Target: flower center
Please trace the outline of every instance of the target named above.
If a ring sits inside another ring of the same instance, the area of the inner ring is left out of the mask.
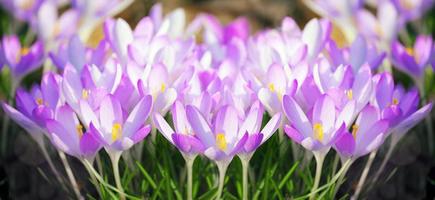
[[[37,98],[36,101],[37,105],[43,105],[43,99],[41,98]]]
[[[345,93],[348,99],[351,100],[353,99],[353,93],[352,89],[348,89],[350,90],[345,90]]]
[[[122,136],[122,128],[121,124],[117,123],[114,123],[112,127],[112,141],[116,141],[118,139]]]
[[[24,10],[28,10],[33,7],[34,3],[35,5],[35,0],[27,0],[23,2],[19,5],[20,8]]]
[[[216,135],[216,144],[219,149],[223,151],[225,151],[227,148],[227,142],[224,134],[222,133],[220,133]]]
[[[392,104],[393,102],[393,105],[398,105],[399,104],[399,100],[397,98],[393,98],[392,102],[393,100]]]
[[[407,0],[401,0],[399,1],[401,6],[406,9],[409,10],[413,9],[416,5],[416,4],[412,2],[414,1]]]
[[[273,92],[275,92],[275,85],[272,83],[271,82],[268,86],[270,91]]]
[[[314,136],[317,140],[322,142],[324,137],[324,133],[322,124],[318,123],[315,123],[313,126]]]
[[[359,127],[358,125],[354,124],[352,127],[352,134],[354,138],[355,140],[356,138]]]
[[[160,89],[161,93],[165,92],[166,88],[166,86],[163,82],[161,85],[161,88]]]
[[[83,135],[83,126],[80,124],[79,124],[76,126],[76,130],[78,137],[79,135],[79,139],[81,139]]]
[[[82,92],[82,98],[85,100],[87,100],[89,96],[90,91],[85,89],[83,89]]]

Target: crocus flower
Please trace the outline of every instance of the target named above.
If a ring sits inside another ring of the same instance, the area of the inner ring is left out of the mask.
[[[60,100],[59,87],[60,77],[52,73],[48,73],[44,75],[41,83],[41,87],[37,86],[33,87],[31,92],[29,93],[22,89],[17,89],[16,100],[16,109],[7,104],[3,104],[3,108],[8,115],[18,124],[24,128],[39,144],[42,144],[42,139],[46,132],[45,121],[54,117],[54,111],[61,101]]]
[[[381,113],[379,109],[371,105],[367,105],[361,112],[358,118],[355,123],[351,128],[351,132],[346,132],[339,137],[335,144],[335,148],[341,157],[342,160],[352,159],[354,160],[371,152],[377,149],[383,142],[387,135],[388,125],[388,120],[381,118]]]
[[[71,108],[67,105],[63,105],[56,109],[54,119],[48,119],[46,123],[47,128],[50,134],[50,138],[52,142],[57,148],[70,155],[76,157],[80,159],[87,159],[91,163],[92,163],[96,154],[101,147],[101,145],[92,133],[86,132],[84,128],[79,121],[76,115]]]
[[[38,41],[29,47],[23,47],[20,42],[18,37],[14,35],[4,36],[1,41],[0,54],[0,58],[1,62],[9,68],[12,74],[13,86],[17,87],[20,81],[24,76],[40,67],[43,61],[44,56],[44,52],[42,43]]]
[[[251,107],[249,112],[246,117],[244,122],[241,125],[239,133],[239,137],[244,132],[248,133],[249,137],[240,153],[237,154],[241,160],[242,164],[243,182],[243,199],[246,200],[248,199],[248,174],[249,162],[255,151],[259,146],[269,139],[272,135],[278,128],[281,123],[281,114],[279,113],[275,114],[265,126],[260,132],[260,130],[264,111],[260,103],[257,100]]]
[[[345,0],[336,1],[326,0],[309,0],[304,2],[308,7],[323,17],[325,17],[334,22],[337,26],[341,27],[341,29],[345,34],[348,40],[352,41],[356,35],[357,29],[356,31],[353,22],[353,17],[354,13],[359,11],[363,6],[364,0],[355,0],[351,1]]]
[[[116,184],[117,188],[120,192],[120,199],[125,199],[125,197],[120,179],[119,168],[119,160],[122,152],[130,148],[135,144],[142,141],[149,133],[151,129],[151,125],[144,125],[144,123],[147,119],[152,107],[152,97],[149,95],[142,97],[136,105],[130,112],[125,112],[129,115],[125,117],[119,100],[109,93],[102,101],[97,113],[84,101],[80,101],[80,108],[84,123],[90,127],[90,134],[93,134],[99,143],[103,145],[111,160]]]
[[[173,144],[182,152],[183,156],[188,157],[194,157],[198,154],[203,153],[205,149],[204,145],[201,142],[197,137],[191,127],[187,119],[186,112],[185,108],[180,101],[176,101],[173,106],[171,112],[175,131],[171,127],[159,113],[154,113],[154,123],[165,138]]]
[[[242,133],[244,136],[238,136],[239,130],[240,119],[238,118],[236,109],[230,106],[223,106],[218,112],[215,117],[213,126],[211,126],[198,109],[192,106],[187,106],[186,108],[187,118],[193,130],[204,145],[205,149],[204,154],[210,159],[216,162],[219,170],[219,182],[217,199],[219,200],[223,189],[224,179],[227,167],[237,153],[243,148],[249,137],[248,133]]]
[[[401,85],[395,86],[394,84],[392,75],[388,73],[383,73],[375,76],[374,81],[376,85],[376,89],[375,98],[372,100],[374,105],[381,109],[383,119],[388,119],[391,128],[388,133],[392,135],[392,142],[393,146],[413,127],[419,122],[431,111],[432,103],[428,103],[418,110],[419,96],[418,91],[414,88],[407,92]]]
[[[50,49],[57,46],[58,42],[67,39],[74,34],[77,30],[79,26],[79,17],[78,13],[74,10],[70,9],[64,12],[59,16],[56,4],[50,1],[44,1],[41,5],[36,14],[37,18],[32,25],[35,28],[39,38],[43,42],[47,49]]]
[[[316,173],[314,183],[311,192],[311,200],[315,197],[314,191],[316,191],[320,182],[320,180],[324,159],[331,147],[344,132],[351,119],[355,105],[355,101],[350,101],[347,106],[338,112],[337,111],[333,99],[327,95],[322,95],[316,102],[313,107],[311,120],[309,120],[306,114],[298,104],[292,97],[285,95],[283,99],[283,109],[289,121],[290,125],[286,125],[284,128],[287,135],[295,142],[302,145],[305,148],[313,152],[316,162]]]
[[[244,132],[248,133],[248,138],[242,150],[238,154],[238,156],[249,161],[256,149],[262,144],[267,141],[278,128],[280,124],[281,120],[281,113],[274,114],[271,119],[267,123],[261,131],[260,130],[262,122],[264,111],[260,103],[257,100],[251,107],[244,121],[241,125],[239,131],[239,136],[242,136]]]
[[[289,121],[290,125],[285,125],[285,132],[295,142],[300,144],[309,150],[321,153],[327,153],[340,135],[344,131],[346,123],[351,116],[353,112],[346,109],[346,112],[337,112],[333,99],[327,95],[322,95],[316,102],[314,106],[311,120],[308,119],[307,115],[293,98],[285,94],[283,101],[283,109]],[[354,107],[354,102],[348,104],[350,108]]]
[[[377,16],[375,16],[367,10],[363,9],[359,10],[356,14],[356,22],[359,33],[372,40],[380,41],[380,47],[384,49],[394,40],[396,39],[398,31],[404,24],[398,18],[399,14],[392,2],[388,1],[382,1],[378,6],[377,12]]]
[[[151,96],[145,96],[140,100],[131,112],[129,112],[127,117],[124,117],[124,113],[121,108],[120,102],[112,95],[110,94],[103,98],[99,109],[97,113],[84,101],[81,101],[80,106],[82,114],[85,115],[84,122],[91,128],[91,132],[95,134],[97,139],[102,143],[108,152],[120,153],[125,150],[128,149],[148,135],[151,127],[143,124],[148,117],[152,106],[152,101]]]
[[[109,0],[111,1],[103,0],[96,0],[92,1],[80,0],[72,0],[72,7],[79,13],[81,20],[82,24],[80,25],[79,34],[81,38],[85,41],[87,41],[89,37],[92,33],[94,31],[95,27],[102,23],[105,18],[111,17],[116,15],[133,3],[133,0]]]
[[[395,67],[414,77],[417,81],[422,77],[424,73],[424,69],[428,66],[432,64],[433,57],[434,45],[433,40],[431,36],[419,35],[416,40],[414,44],[413,48],[409,48],[405,47],[398,41],[393,42],[391,49],[392,61]]]
[[[25,21],[30,21],[34,20],[34,14],[39,8],[43,0],[23,0],[25,1],[17,0],[3,0],[5,1],[1,1],[1,5],[8,11],[16,17],[17,19]]]

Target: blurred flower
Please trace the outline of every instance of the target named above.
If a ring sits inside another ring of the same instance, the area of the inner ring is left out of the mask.
[[[33,71],[40,67],[43,62],[44,57],[44,53],[43,46],[41,42],[37,41],[29,47],[22,46],[20,42],[18,37],[14,35],[4,36],[1,41],[0,50],[0,62],[7,66],[10,69],[13,83],[12,82],[13,87],[17,87],[23,77]]]
[[[433,60],[435,60],[433,57],[435,47],[431,36],[419,35],[416,39],[413,48],[409,48],[405,47],[398,41],[394,41],[391,47],[392,62],[397,68],[412,76],[417,80],[420,80],[424,73],[425,68],[432,64]]]

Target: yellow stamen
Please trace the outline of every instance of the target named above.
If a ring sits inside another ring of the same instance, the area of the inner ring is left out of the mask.
[[[275,87],[273,83],[271,83],[267,86],[269,86],[269,90],[272,92],[275,92]]]
[[[375,33],[379,36],[383,36],[384,34],[384,33],[380,25],[378,24],[376,24],[375,27]]]
[[[43,99],[41,98],[37,98],[36,101],[37,105],[43,105]]]
[[[34,3],[35,5],[35,0],[29,0],[22,2],[19,6],[20,8],[24,10],[28,10],[33,7]]]
[[[30,49],[26,47],[22,47],[24,48],[21,48],[20,53],[22,56],[27,55],[30,51]]]
[[[56,22],[54,25],[53,31],[53,35],[54,37],[58,36],[61,32],[61,27],[59,22]]]
[[[227,148],[227,144],[225,136],[223,133],[220,133],[216,135],[216,144],[219,149],[223,151],[225,151]]]
[[[89,96],[89,92],[91,91],[84,89],[82,91],[82,98],[86,100],[87,100]]]
[[[412,56],[413,54],[414,56],[414,53],[413,48],[412,48],[409,47],[405,49],[408,54]]]
[[[416,5],[411,2],[413,1],[407,0],[401,0],[399,1],[401,6],[406,9],[408,10],[412,10],[415,6]]]
[[[323,141],[324,135],[323,128],[322,124],[318,123],[317,123],[313,125],[314,136],[315,138],[320,141]]]
[[[161,85],[160,91],[161,89],[162,94],[166,89],[166,86],[163,82]]]
[[[399,100],[397,98],[393,98],[393,105],[398,105],[399,104]]]
[[[80,124],[79,124],[76,126],[76,130],[78,137],[79,135],[79,139],[81,139],[83,135],[83,126]]]
[[[348,99],[351,100],[353,99],[353,93],[352,89],[348,89],[350,90],[345,90],[345,93]]]
[[[352,134],[354,138],[355,140],[356,138],[359,127],[358,125],[354,124],[352,127]]]
[[[112,141],[115,141],[121,137],[122,133],[122,128],[121,124],[117,123],[115,123],[114,125],[113,123],[112,130]]]

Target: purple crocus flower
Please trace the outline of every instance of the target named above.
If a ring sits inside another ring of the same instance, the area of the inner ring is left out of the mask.
[[[54,117],[54,111],[61,102],[60,99],[59,87],[60,77],[52,73],[48,73],[44,75],[41,83],[41,87],[35,86],[33,87],[31,92],[29,93],[22,89],[18,89],[16,95],[16,109],[7,104],[3,104],[3,108],[8,115],[18,124],[24,128],[38,143],[42,141],[43,136],[46,132],[45,121]]]
[[[24,76],[40,67],[43,61],[44,56],[44,52],[42,43],[38,41],[28,48],[21,45],[19,38],[15,35],[8,36],[4,36],[1,41],[0,48],[0,62],[7,66],[10,70],[13,78],[13,86],[17,87],[20,81]]]
[[[338,139],[335,144],[335,148],[343,161],[350,159],[354,160],[371,152],[377,149],[383,142],[386,137],[388,128],[388,120],[381,118],[381,113],[379,109],[371,105],[367,105],[361,112],[359,116],[354,125],[352,125],[351,132],[346,132],[341,135]]]
[[[347,38],[348,40],[352,41],[356,35],[357,30],[355,30],[353,19],[354,13],[360,10],[363,6],[364,0],[351,0],[353,1],[345,0],[338,0],[340,1],[332,0],[308,0],[303,2],[311,9],[323,17],[325,17],[334,22],[337,26],[341,27],[341,29]]]
[[[434,2],[433,0],[392,0],[391,2],[393,3],[400,14],[400,18],[406,22],[420,18],[425,12],[431,8]]]
[[[424,74],[424,70],[427,66],[431,65],[434,59],[433,56],[433,52],[435,47],[433,40],[431,36],[419,35],[416,40],[414,44],[413,48],[406,48],[398,41],[393,42],[391,49],[392,61],[395,66],[399,69],[413,76],[416,80],[420,80],[423,74]]]
[[[48,1],[44,1],[41,5],[36,14],[37,18],[32,24],[35,29],[37,33],[39,38],[43,41],[47,49],[50,49],[57,46],[58,42],[62,40],[67,39],[77,32],[79,25],[79,16],[77,11],[70,9],[64,12],[59,16],[57,6],[54,2]]]
[[[26,21],[30,21],[34,20],[34,14],[39,8],[43,0],[4,0],[0,2],[1,5],[15,17],[20,20]]]
[[[359,10],[356,14],[356,25],[360,33],[370,40],[379,41],[381,42],[381,47],[385,49],[385,45],[389,45],[397,36],[398,31],[404,24],[399,19],[399,14],[392,2],[388,1],[382,1],[378,6],[377,13],[377,17],[367,10],[363,9]]]
[[[267,141],[278,128],[281,122],[281,113],[274,114],[271,119],[267,123],[261,131],[260,130],[262,124],[263,118],[264,110],[260,103],[261,102],[256,101],[251,107],[244,121],[240,126],[238,135],[242,136],[244,132],[248,134],[248,138],[245,144],[241,150],[237,155],[242,159],[246,160],[248,162],[257,148],[262,144]]]
[[[417,89],[414,88],[407,92],[405,90],[402,86],[395,86],[394,84],[392,75],[388,73],[377,74],[373,79],[376,85],[376,90],[375,97],[373,101],[373,104],[380,108],[382,113],[382,118],[388,120],[391,128],[388,133],[392,135],[393,146],[413,127],[419,122],[431,111],[432,103],[428,103],[418,110],[419,95]]]
[[[159,130],[165,138],[177,147],[183,154],[183,156],[193,157],[204,152],[205,148],[201,141],[197,137],[191,127],[188,121],[185,108],[180,101],[176,101],[173,106],[171,112],[175,131],[171,127],[159,113],[154,113],[154,123]]]
[[[289,121],[290,125],[286,125],[284,129],[287,135],[295,142],[302,145],[306,149],[325,155],[344,131],[348,122],[349,122],[353,112],[345,108],[345,112],[337,112],[333,99],[327,95],[323,95],[315,102],[312,112],[312,117],[310,120],[307,115],[298,104],[291,96],[285,95],[283,101],[283,109]]]
[[[211,126],[202,113],[195,107],[187,105],[186,108],[187,118],[192,128],[196,135],[204,145],[205,149],[204,154],[209,158],[217,162],[221,162],[227,165],[230,163],[234,155],[240,152],[249,137],[249,133],[243,133],[243,135],[238,137],[240,120],[237,115],[237,111],[232,106],[223,106],[218,112],[215,117],[213,126]]]
[[[59,149],[66,153],[79,159],[85,159],[92,163],[96,154],[102,146],[95,137],[95,135],[84,131],[85,130],[78,119],[76,114],[73,111],[68,105],[64,105],[57,108],[55,112],[54,119],[49,119],[46,121],[46,125],[49,132],[50,138],[53,144]]]
[[[135,144],[143,140],[143,138],[147,136],[151,128],[150,125],[145,125],[143,124],[148,117],[152,106],[152,99],[149,95],[142,98],[128,115],[127,117],[124,117],[125,114],[121,107],[120,102],[114,96],[109,94],[102,101],[97,113],[93,111],[89,104],[81,103],[81,112],[85,117],[84,121],[90,128],[90,132],[95,135],[99,142],[105,147],[108,152],[119,153],[131,147]]]

